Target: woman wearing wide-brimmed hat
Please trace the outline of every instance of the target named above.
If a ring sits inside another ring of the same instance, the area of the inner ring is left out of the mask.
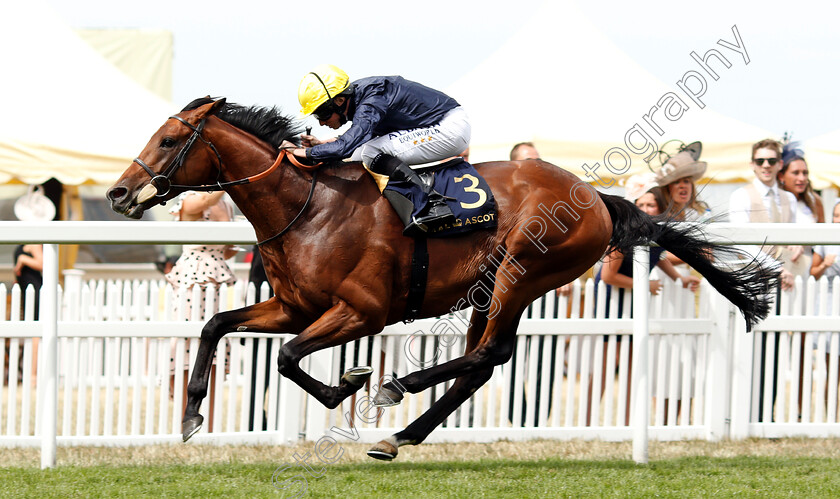
[[[681,148],[678,153],[668,158],[656,174],[657,184],[662,187],[663,195],[667,204],[666,214],[678,220],[696,221],[704,217],[709,207],[697,198],[696,182],[703,176],[707,168],[707,163],[698,161],[702,150],[702,143],[694,142]]]

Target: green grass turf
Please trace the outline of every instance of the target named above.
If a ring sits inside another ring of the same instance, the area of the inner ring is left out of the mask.
[[[280,473],[277,482],[293,479],[285,494],[272,486],[272,477],[280,463],[190,465],[94,466],[87,467],[63,466],[50,470],[30,468],[0,468],[0,497],[294,497],[302,491],[301,497],[321,498],[392,497],[397,499],[452,497],[653,497],[743,496],[750,497],[838,497],[840,493],[840,463],[836,459],[817,457],[688,457],[653,461],[647,466],[624,460],[568,460],[553,458],[532,461],[490,460],[409,463],[405,462],[326,465],[322,478],[308,477],[306,484],[293,476],[304,473],[299,467]]]

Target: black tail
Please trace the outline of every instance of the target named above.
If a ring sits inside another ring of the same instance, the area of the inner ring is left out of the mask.
[[[778,283],[781,269],[765,267],[754,260],[738,269],[727,269],[713,262],[738,256],[745,256],[744,252],[733,247],[721,246],[709,242],[699,224],[677,224],[672,220],[657,221],[637,208],[634,204],[620,197],[599,193],[613,220],[613,232],[610,244],[611,248],[629,256],[634,246],[655,242],[679,258],[706,278],[710,284],[733,304],[740,309],[746,321],[748,332],[759,321],[765,318],[770,310],[771,296]]]

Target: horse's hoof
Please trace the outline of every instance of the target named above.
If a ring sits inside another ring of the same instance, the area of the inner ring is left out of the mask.
[[[200,414],[186,419],[182,423],[183,441],[185,442],[189,440],[193,435],[201,429],[203,422],[203,418]]]
[[[373,400],[374,407],[389,407],[398,405],[403,398],[403,393],[397,390],[393,390],[384,384],[377,392]]]
[[[345,372],[340,379],[352,387],[356,389],[362,388],[374,371],[371,367],[354,367]]]
[[[374,445],[371,449],[367,451],[367,455],[375,459],[389,461],[393,460],[398,455],[398,447],[390,442],[386,439],[381,441]]]

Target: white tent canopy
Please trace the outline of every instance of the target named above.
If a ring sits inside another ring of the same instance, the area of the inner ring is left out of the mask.
[[[830,184],[836,186],[840,186],[840,129],[815,137],[802,143],[801,146],[805,154],[806,160],[809,166],[809,175],[816,188],[820,188]]]
[[[625,145],[625,135],[636,125],[661,147],[669,139],[704,142],[703,159],[709,163],[707,175],[715,182],[743,181],[752,176],[748,166],[751,143],[773,135],[768,131],[719,114],[708,107],[702,108],[675,84],[670,86],[657,79],[614,44],[571,1],[545,2],[522,29],[495,53],[448,88],[447,92],[465,106],[471,117],[473,132],[470,150],[472,160],[481,161],[506,158],[512,146],[520,141],[533,141],[544,159],[584,177],[581,165],[600,163],[599,174],[605,178],[616,178],[606,168],[604,155],[617,146],[628,152],[633,164],[625,174],[648,171],[642,156]],[[745,65],[742,56],[734,50],[716,46],[732,64]],[[641,153],[648,140],[638,132],[631,135],[631,142]],[[664,114],[669,105],[672,116],[679,114],[680,108],[673,96],[679,98],[687,107],[677,119],[668,119]],[[659,108],[651,117],[661,130],[662,136],[643,118],[655,106]],[[618,169],[624,165],[620,155],[612,155],[612,164]],[[703,70],[687,56],[686,70]],[[688,89],[700,89],[697,81],[687,80]],[[709,90],[715,82],[706,75]],[[733,42],[736,36],[730,33],[725,39]]]
[[[140,152],[149,138],[175,110],[174,106],[137,84],[104,59],[62,22],[56,14],[38,0],[22,2],[3,2],[0,20],[0,62],[4,76],[0,81],[0,93],[4,96],[0,117],[0,184],[17,181],[30,184],[41,183],[53,176],[66,185],[89,183],[109,185],[114,182]]]

